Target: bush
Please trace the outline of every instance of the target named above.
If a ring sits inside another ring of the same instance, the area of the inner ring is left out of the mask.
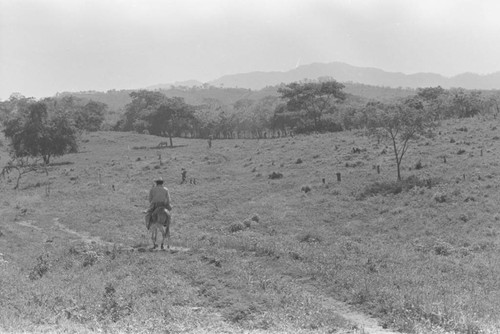
[[[436,243],[433,248],[435,254],[438,255],[444,256],[448,256],[452,254],[454,249],[452,245],[448,243],[443,241],[440,241]]]
[[[246,228],[250,228],[252,224],[252,221],[248,219],[247,219],[243,221],[243,223]]]
[[[420,179],[415,176],[411,176],[406,179],[400,181],[396,181],[376,182],[372,184],[367,186],[357,197],[358,200],[361,200],[371,196],[381,195],[398,194],[404,191],[406,192],[415,187],[422,187],[429,188],[441,182],[439,179]]]
[[[320,242],[322,241],[322,237],[319,234],[311,232],[305,232],[307,233],[303,233],[297,236],[297,240],[300,242],[312,243],[316,242]]]
[[[28,276],[30,280],[36,280],[41,278],[48,272],[49,268],[49,266],[48,255],[44,255],[42,254],[37,258],[37,262],[33,269],[30,272]]]
[[[438,192],[436,193],[435,193],[433,197],[435,201],[439,203],[443,203],[446,202],[446,194]]]
[[[298,125],[295,129],[295,133],[300,134],[307,134],[317,132],[321,133],[334,132],[339,132],[343,130],[342,125],[337,123],[330,119],[322,119],[320,123],[316,126],[311,122],[307,122],[304,124]]]
[[[245,229],[245,224],[244,224],[241,222],[234,222],[236,223],[232,223],[229,227],[229,232],[234,233]]]
[[[283,174],[278,172],[274,172],[270,174],[269,174],[268,178],[271,179],[279,179],[283,178]]]
[[[253,221],[257,223],[260,221],[260,218],[258,214],[255,214],[251,217],[251,221]]]
[[[308,185],[303,186],[301,187],[301,191],[304,191],[302,192],[307,193],[311,191],[312,190],[310,186]]]

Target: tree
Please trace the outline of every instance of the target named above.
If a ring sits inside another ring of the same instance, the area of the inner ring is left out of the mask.
[[[77,151],[77,133],[67,114],[60,112],[49,117],[46,104],[42,102],[36,102],[28,105],[26,109],[4,122],[4,133],[6,138],[10,139],[11,156],[16,157],[40,157],[47,166],[50,162],[50,158]]]
[[[78,129],[88,131],[98,131],[105,119],[104,115],[107,108],[107,105],[104,103],[98,102],[91,100],[82,107],[75,111],[74,117],[75,121],[75,125]]]
[[[126,131],[130,131],[134,130],[134,124],[138,119],[142,118],[157,107],[158,107],[165,97],[165,95],[160,92],[156,92],[144,90],[136,91],[130,93],[130,97],[133,98],[131,102],[125,106],[125,110],[124,117],[120,123],[119,130]]]
[[[433,125],[432,121],[428,116],[425,111],[423,103],[416,97],[411,97],[402,102],[390,104],[386,104],[379,102],[371,102],[367,104],[368,126],[371,134],[380,137],[389,139],[392,145],[397,167],[397,180],[401,181],[401,163],[409,147],[410,141],[417,139],[419,135],[427,135]]]
[[[455,114],[459,118],[463,118],[475,116],[481,112],[484,106],[484,102],[480,91],[467,91],[463,89],[459,88],[450,90],[451,100],[451,107]]]
[[[0,102],[0,122],[6,121],[10,115],[16,114],[20,110],[25,109],[31,103],[35,102],[34,98],[27,98],[19,93],[13,93],[7,101]]]
[[[288,111],[303,113],[305,117],[312,120],[314,125],[314,129],[319,130],[320,122],[323,114],[327,112],[335,112],[335,103],[341,101],[345,100],[345,94],[343,91],[344,85],[332,79],[333,80],[318,82],[308,82],[302,83],[294,82],[279,88],[278,92],[281,96],[281,98],[287,100],[286,105]]]
[[[147,131],[151,134],[161,136],[169,135],[170,146],[173,146],[172,136],[179,135],[181,131],[188,130],[193,126],[194,115],[194,107],[185,103],[183,98],[177,97],[169,98],[160,92],[154,92],[142,90],[130,93],[133,101],[127,105],[123,120],[119,124],[119,129],[125,131],[135,130],[140,132]]]
[[[292,113],[288,111],[285,104],[280,104],[275,107],[274,115],[271,121],[271,128],[276,131],[279,131],[285,135],[286,135],[288,129],[296,127],[300,122],[299,116],[295,113]]]
[[[424,103],[430,117],[435,120],[445,117],[450,115],[446,115],[446,111],[448,103],[448,92],[440,86],[435,87],[419,88],[417,95]]]
[[[5,178],[14,171],[18,172],[17,173],[16,183],[13,189],[18,189],[21,177],[26,174],[39,170],[40,165],[38,163],[37,159],[29,157],[12,157],[12,159],[4,166],[0,172],[0,178]]]
[[[172,137],[177,130],[180,134],[181,129],[186,129],[194,118],[194,111],[193,107],[185,103],[183,98],[177,97],[170,98],[164,97],[157,106],[150,107],[143,115],[144,119],[148,121],[150,125],[149,130],[151,134],[162,135],[169,135],[170,146],[173,147],[173,142]]]

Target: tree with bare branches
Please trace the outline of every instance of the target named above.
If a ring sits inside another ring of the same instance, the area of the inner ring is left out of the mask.
[[[368,126],[371,134],[381,138],[388,139],[392,145],[397,168],[397,180],[401,181],[401,163],[407,152],[411,141],[416,139],[422,135],[428,135],[433,125],[432,119],[428,116],[423,104],[417,97],[411,97],[402,102],[390,104],[386,104],[379,102],[371,102],[367,104]]]

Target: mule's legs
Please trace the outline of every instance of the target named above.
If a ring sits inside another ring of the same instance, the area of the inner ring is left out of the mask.
[[[153,244],[153,245],[152,249],[156,249],[157,247],[156,241],[157,235],[157,226],[152,226],[151,237]]]
[[[165,233],[167,240],[167,249],[170,249],[170,221],[165,228]]]
[[[163,225],[161,228],[162,239],[161,244],[161,250],[164,250],[164,246],[165,234],[165,228]]]

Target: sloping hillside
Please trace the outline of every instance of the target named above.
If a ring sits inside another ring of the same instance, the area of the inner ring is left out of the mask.
[[[390,148],[355,132],[263,140],[215,140],[210,150],[205,141],[174,138],[175,148],[154,148],[163,139],[152,136],[117,133],[93,133],[85,137],[81,153],[64,156],[50,169],[48,177],[41,173],[22,178],[20,191],[11,190],[13,184],[2,180],[0,236],[0,331],[9,332],[146,332],[319,333],[389,333],[398,330],[407,333],[496,333],[500,329],[498,277],[500,273],[498,193],[499,183],[498,161],[500,157],[498,119],[443,122],[432,139],[422,139],[414,143],[403,163],[403,177],[423,181],[401,191],[391,182],[397,178]],[[140,212],[147,207],[147,194],[152,182],[159,174],[166,180],[174,203],[171,252],[148,252],[151,243]],[[181,185],[181,167],[188,170],[188,182]],[[268,178],[272,173],[282,178]]]

